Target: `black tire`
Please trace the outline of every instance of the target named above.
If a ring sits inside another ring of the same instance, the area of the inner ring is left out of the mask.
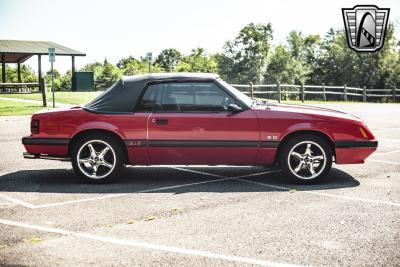
[[[109,182],[117,178],[124,166],[124,154],[120,144],[114,137],[104,134],[97,133],[86,135],[74,143],[71,152],[71,158],[72,166],[75,172],[83,181],[91,183],[102,183]],[[94,159],[89,146],[90,144],[98,156],[94,157]],[[106,146],[108,149],[102,157],[100,152],[105,150]],[[87,162],[79,163],[79,159]],[[94,172],[94,168],[96,168],[96,172]],[[90,172],[92,172],[92,176],[90,176]],[[108,166],[112,165],[112,167]]]
[[[332,158],[333,154],[332,149],[324,139],[318,136],[309,134],[297,135],[290,139],[285,143],[278,153],[278,163],[284,174],[292,181],[296,183],[309,184],[321,181],[326,176],[330,170],[332,165]],[[308,147],[312,150],[311,157],[307,151]],[[321,156],[325,159],[321,160]]]

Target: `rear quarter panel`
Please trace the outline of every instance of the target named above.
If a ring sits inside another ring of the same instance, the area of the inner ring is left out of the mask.
[[[51,112],[34,114],[32,119],[40,119],[40,129],[39,134],[31,134],[30,137],[41,138],[62,138],[71,139],[79,133],[89,130],[105,130],[117,134],[122,140],[135,139],[147,139],[147,123],[148,113],[107,114],[93,113],[79,108],[56,111]],[[68,146],[56,146],[31,145],[25,146],[28,153],[36,154],[37,153],[43,153],[51,155],[67,156],[68,152]],[[145,151],[138,151],[142,157],[147,159],[147,152]]]

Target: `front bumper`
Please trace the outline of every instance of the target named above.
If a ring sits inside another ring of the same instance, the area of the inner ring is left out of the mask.
[[[335,144],[336,148],[335,149],[335,162],[338,164],[357,164],[364,163],[366,158],[370,156],[374,152],[376,151],[378,145],[378,141],[374,140],[369,140],[365,141],[336,141]]]

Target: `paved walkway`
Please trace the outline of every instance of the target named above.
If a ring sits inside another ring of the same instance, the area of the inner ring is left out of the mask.
[[[43,103],[42,101],[36,100],[19,99],[17,98],[8,98],[0,97],[0,100],[12,101],[19,102],[34,104],[37,104],[42,105]],[[55,105],[58,107],[69,107],[74,105],[62,103],[57,103],[56,101]],[[52,102],[50,101],[46,104],[48,104],[48,106],[52,106]]]

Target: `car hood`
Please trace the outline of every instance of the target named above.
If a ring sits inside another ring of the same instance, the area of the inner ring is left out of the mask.
[[[269,110],[279,112],[291,113],[304,114],[314,115],[324,117],[337,118],[350,120],[362,122],[361,119],[353,115],[343,112],[335,110],[324,108],[319,107],[302,105],[282,104],[264,104],[251,108],[256,111],[262,112],[262,110]]]

